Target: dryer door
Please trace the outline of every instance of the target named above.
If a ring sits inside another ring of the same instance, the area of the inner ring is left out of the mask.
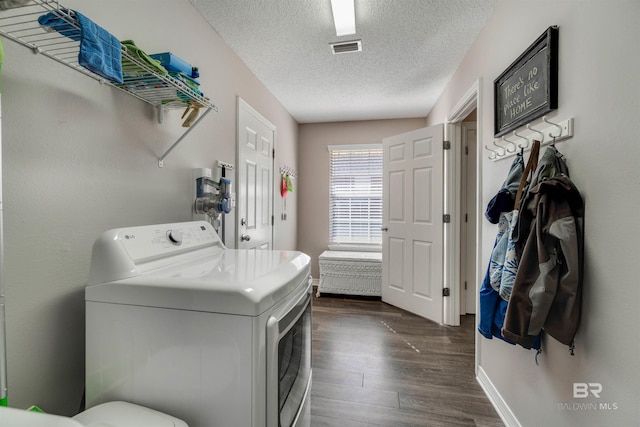
[[[311,305],[312,297],[310,285],[300,299],[288,310],[280,315],[271,316],[267,323],[267,426],[277,426],[288,427],[296,425],[298,418],[301,414],[310,384],[311,374]]]

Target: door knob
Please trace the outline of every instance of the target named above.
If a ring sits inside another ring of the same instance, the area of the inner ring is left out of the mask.
[[[385,232],[388,231],[388,227],[381,227],[381,231]]]
[[[245,241],[250,241],[251,239],[252,238],[248,235],[242,234],[240,238],[240,240],[244,242]]]
[[[243,218],[241,218],[240,223],[242,226],[246,225],[247,223],[245,219]]]

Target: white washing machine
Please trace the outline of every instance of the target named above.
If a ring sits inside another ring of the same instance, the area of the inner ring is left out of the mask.
[[[86,399],[88,407],[115,400],[127,401],[169,413],[183,420],[191,427],[264,427],[309,425],[309,393],[311,382],[311,285],[309,257],[298,251],[237,250],[225,248],[210,224],[202,221],[114,229],[106,232],[94,243],[88,285],[86,289]]]

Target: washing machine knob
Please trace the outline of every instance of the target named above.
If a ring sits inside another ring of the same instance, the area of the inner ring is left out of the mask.
[[[177,230],[169,230],[167,233],[167,237],[169,241],[173,244],[177,246],[181,245],[183,240],[183,234],[181,231]]]

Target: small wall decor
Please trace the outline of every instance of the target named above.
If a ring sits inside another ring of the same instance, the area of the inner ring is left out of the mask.
[[[553,110],[557,109],[558,105],[558,26],[551,26],[510,65],[494,82],[494,132],[495,138],[501,136]]]
[[[280,169],[280,175],[284,176],[288,175],[292,177],[296,177],[297,175],[297,171],[287,166],[281,166]]]
[[[297,172],[293,169],[287,166],[281,166],[280,169],[281,180],[280,187],[280,191],[283,202],[281,217],[283,221],[287,220],[286,205],[286,200],[287,194],[293,192],[293,186],[292,179],[297,176]]]

